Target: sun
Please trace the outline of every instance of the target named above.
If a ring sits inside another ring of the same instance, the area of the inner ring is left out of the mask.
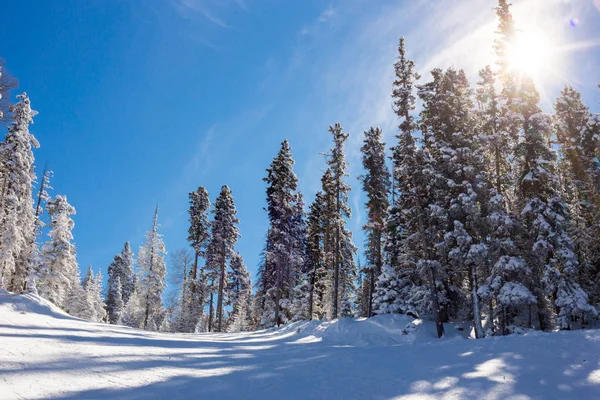
[[[515,71],[523,73],[533,77],[538,77],[543,71],[551,66],[551,45],[549,41],[544,35],[539,32],[533,31],[520,31],[514,43],[508,52],[509,60],[509,67]]]

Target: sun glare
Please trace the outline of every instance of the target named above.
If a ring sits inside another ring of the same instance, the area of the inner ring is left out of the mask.
[[[526,74],[536,78],[545,68],[550,68],[551,58],[551,47],[549,41],[542,34],[535,32],[520,32],[516,41],[510,52],[510,67],[515,70]]]

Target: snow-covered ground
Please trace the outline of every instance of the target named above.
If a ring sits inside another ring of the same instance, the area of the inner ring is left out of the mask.
[[[600,330],[550,333],[535,332],[503,338],[468,340],[453,326],[447,325],[448,337],[440,340],[433,337],[433,326],[417,319],[406,335],[402,332],[413,319],[405,316],[381,316],[366,320],[344,320],[325,323],[295,323],[278,330],[238,334],[160,334],[78,320],[66,315],[44,300],[32,295],[18,296],[1,292],[0,297],[0,399],[98,399],[192,399],[422,399],[600,399]]]

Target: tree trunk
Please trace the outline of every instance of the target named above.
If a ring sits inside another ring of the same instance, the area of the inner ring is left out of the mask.
[[[374,281],[374,270],[373,266],[370,270],[370,274],[369,279],[370,279],[369,286],[368,306],[367,313],[367,318],[370,318],[372,315],[373,300],[374,286],[375,286]]]
[[[430,280],[430,288],[432,296],[432,305],[438,338],[441,338],[444,334],[444,329],[440,313],[440,307],[436,281],[436,276],[435,269],[432,265],[429,250],[422,213],[422,208],[419,196],[415,196],[415,203],[418,210],[418,220],[419,232],[423,249],[423,254],[426,258],[429,264]]]
[[[479,297],[477,293],[478,287],[476,266],[471,266],[471,279],[472,293],[471,291],[473,306],[473,321],[475,332],[476,338],[485,338],[485,332],[482,327]]]
[[[309,310],[308,312],[309,316],[309,320],[313,320],[313,314],[314,292],[314,288],[316,277],[317,265],[319,264],[315,264],[315,265],[312,272],[310,280],[309,302]]]
[[[212,278],[211,281],[210,297],[209,304],[209,312],[208,331],[212,333],[213,313],[214,315],[213,304],[213,300],[214,292],[213,288],[214,284],[214,280]]]
[[[225,256],[223,250],[223,256],[221,261],[220,272],[219,284],[218,293],[217,316],[217,328],[218,332],[222,332],[222,322],[223,308],[223,304],[225,273]]]
[[[144,331],[145,329],[146,331],[148,322],[150,309],[149,299],[150,295],[150,287],[146,288],[146,305],[144,323]],[[149,276],[152,272],[152,270],[154,255],[154,246],[151,252],[150,259]]]

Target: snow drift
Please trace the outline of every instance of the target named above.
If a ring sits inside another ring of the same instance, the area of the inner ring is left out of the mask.
[[[532,332],[521,335],[473,340],[466,338],[469,332],[447,325],[448,338],[435,339],[433,323],[399,315],[378,316],[371,319],[346,319],[328,322],[297,322],[278,329],[238,334],[166,334],[146,332],[120,326],[93,323],[70,317],[48,302],[34,295],[16,296],[0,291],[0,399],[165,399],[209,398],[230,399],[437,399],[589,399],[600,398],[600,331],[582,331],[550,333]]]

